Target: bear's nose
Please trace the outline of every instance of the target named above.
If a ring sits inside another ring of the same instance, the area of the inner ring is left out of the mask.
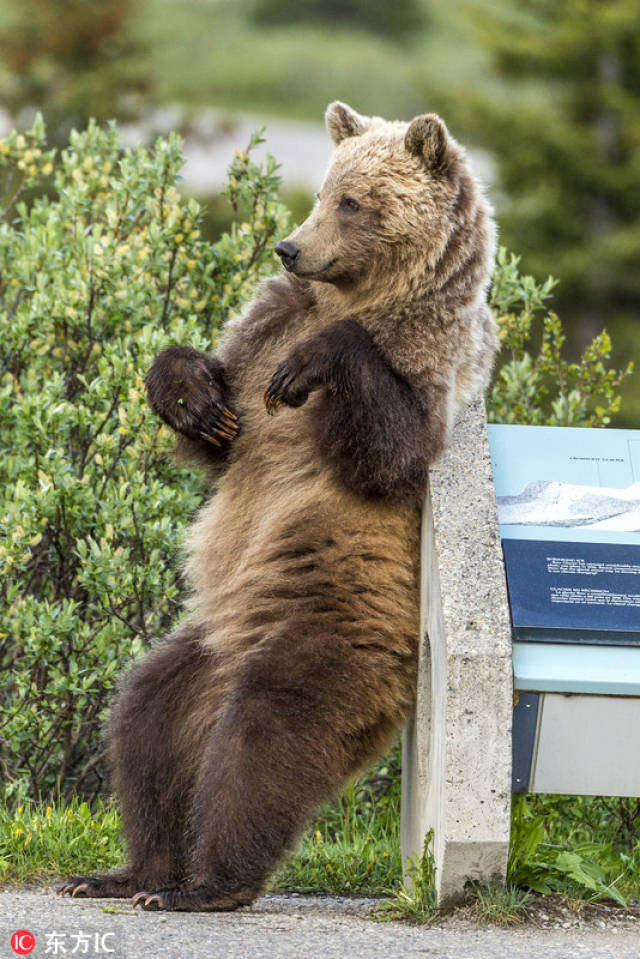
[[[280,241],[274,250],[280,257],[283,264],[286,270],[291,271],[300,255],[300,250],[292,243],[288,241]]]

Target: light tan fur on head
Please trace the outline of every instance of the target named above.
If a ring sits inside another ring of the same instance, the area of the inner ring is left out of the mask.
[[[486,293],[494,261],[496,241],[492,211],[473,174],[466,154],[436,114],[424,114],[407,123],[363,116],[341,102],[332,103],[326,111],[327,128],[337,147],[310,217],[286,239],[300,251],[291,274],[312,281],[327,315],[351,315],[365,326],[401,373],[411,375],[426,369],[426,374],[453,376],[455,403],[463,403],[487,383],[497,342],[494,322],[486,305]]]

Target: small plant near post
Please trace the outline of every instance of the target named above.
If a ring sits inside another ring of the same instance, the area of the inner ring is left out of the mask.
[[[437,896],[435,880],[435,862],[432,850],[434,831],[430,828],[425,837],[422,855],[412,857],[407,868],[407,873],[410,880],[409,884],[400,882],[393,898],[385,901],[376,912],[375,917],[380,920],[385,921],[404,919],[419,923],[429,923],[434,921],[438,915]]]
[[[529,892],[507,882],[507,884],[489,883],[473,886],[476,899],[472,909],[478,920],[502,926],[508,926],[523,922],[526,915],[525,910],[530,898]]]

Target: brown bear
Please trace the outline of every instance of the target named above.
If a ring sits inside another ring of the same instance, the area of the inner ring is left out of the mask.
[[[327,108],[327,127],[337,147],[311,216],[276,248],[286,272],[265,282],[246,314],[229,325],[218,353],[207,356],[188,346],[171,346],[157,357],[147,377],[149,400],[159,415],[180,434],[182,449],[212,467],[218,491],[201,511],[191,531],[187,567],[193,602],[185,625],[158,644],[129,671],[113,706],[108,734],[114,786],[121,803],[130,864],[117,874],[70,877],[59,889],[74,896],[131,896],[146,909],[224,910],[251,903],[317,808],[386,748],[405,721],[414,701],[418,636],[419,515],[430,463],[441,453],[457,409],[487,384],[497,344],[495,324],[485,301],[496,241],[490,211],[462,150],[436,115],[421,115],[408,124],[364,117],[338,101]]]

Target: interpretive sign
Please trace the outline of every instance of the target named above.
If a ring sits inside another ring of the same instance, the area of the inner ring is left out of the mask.
[[[503,544],[514,637],[527,641],[640,644],[640,431],[498,425],[491,425],[489,434],[500,529]]]

